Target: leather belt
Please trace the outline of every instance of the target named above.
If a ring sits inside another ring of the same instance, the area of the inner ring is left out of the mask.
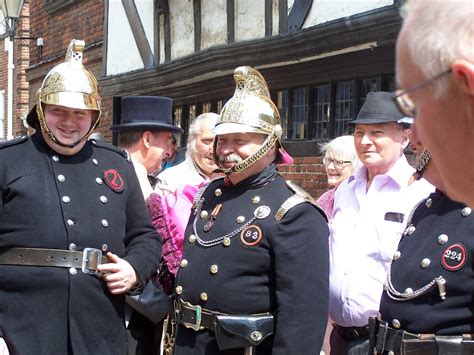
[[[340,335],[343,339],[347,341],[351,341],[362,337],[368,336],[369,332],[368,325],[364,326],[356,327],[358,326],[350,327],[346,327],[338,325],[334,323],[333,322],[333,327]]]
[[[207,329],[214,331],[215,329],[215,317],[218,315],[227,315],[224,313],[216,312],[203,308],[200,306],[196,306],[184,301],[180,299],[174,302],[174,313],[175,319],[177,323],[183,325],[187,328],[193,329],[196,331],[200,330]]]
[[[0,264],[9,265],[38,266],[43,266],[69,268],[80,268],[84,273],[98,275],[97,266],[108,262],[107,257],[103,256],[101,249],[90,248],[86,248],[82,251],[75,251],[56,249],[30,248],[0,248]]]
[[[434,334],[416,334],[407,332],[402,329],[396,329],[388,326],[388,322],[380,321],[376,330],[375,349],[374,354],[381,354],[387,352],[391,352],[397,355],[411,354],[424,355],[448,354],[472,355],[474,352],[474,334],[467,334],[447,336],[442,336]]]

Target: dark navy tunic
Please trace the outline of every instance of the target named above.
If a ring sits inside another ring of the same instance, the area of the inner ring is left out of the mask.
[[[151,224],[150,219],[133,166],[127,160],[123,152],[106,143],[88,141],[80,152],[71,156],[60,155],[49,148],[40,134],[36,133],[32,138],[24,138],[13,144],[8,143],[0,148],[0,248],[17,247],[62,249],[81,251],[87,247],[110,251],[127,260],[134,267],[142,285],[156,267],[161,250],[159,237]],[[51,267],[0,265],[0,328],[12,354],[124,354],[126,338],[123,313],[124,295],[111,295],[105,284],[100,278],[84,273],[79,269]]]
[[[426,333],[442,335],[460,335],[466,333],[474,333],[474,305],[473,301],[474,289],[473,255],[474,249],[474,217],[469,207],[451,200],[441,192],[437,191],[419,205],[413,215],[412,222],[408,224],[393,260],[390,272],[391,283],[396,291],[408,295],[417,296],[401,301],[391,299],[385,290],[382,297],[380,309],[382,319],[388,322],[390,326],[402,329],[414,333]],[[439,277],[445,279],[446,300],[440,298],[440,290],[436,282],[424,292],[417,291],[429,284]]]
[[[226,186],[223,179],[215,180],[209,184],[200,198],[201,202],[191,216],[185,235],[183,260],[175,284],[175,296],[186,302],[211,310],[229,314],[246,315],[268,312],[274,313],[276,322],[273,339],[257,347],[257,354],[320,354],[327,318],[328,286],[328,227],[322,213],[312,204],[305,202],[288,209],[281,220],[276,220],[277,211],[287,199],[295,194],[286,184],[284,180],[277,172],[274,164],[264,171],[233,186]],[[209,330],[195,331],[180,325],[177,330],[175,354],[220,354],[213,332]],[[243,349],[220,352],[224,354],[243,354]],[[212,220],[212,228],[205,227]],[[223,242],[222,236],[229,240]]]

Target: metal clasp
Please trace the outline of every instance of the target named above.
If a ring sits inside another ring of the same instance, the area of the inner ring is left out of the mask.
[[[82,272],[86,274],[99,275],[97,268],[102,262],[102,252],[100,249],[92,248],[84,248],[83,252],[82,267]]]
[[[194,323],[183,322],[182,324],[187,328],[194,329],[192,330],[198,331],[204,329],[204,327],[201,327],[201,320],[202,316],[201,310],[201,306],[197,305],[193,305],[188,302],[185,302],[181,300],[181,306],[195,312],[195,323],[193,324]]]

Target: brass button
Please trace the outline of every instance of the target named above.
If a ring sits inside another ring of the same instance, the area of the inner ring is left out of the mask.
[[[212,266],[211,264],[210,271],[212,274],[216,274],[218,271],[218,266],[214,264]]]
[[[77,273],[77,269],[72,267],[68,269],[70,270],[69,271],[70,275],[76,275]]]
[[[64,203],[68,203],[72,200],[69,199],[71,198],[67,196],[63,196],[62,199],[62,200]]]
[[[218,197],[222,195],[222,190],[220,189],[216,189],[214,193],[216,197],[217,196]]]
[[[92,159],[93,164],[97,166],[98,164],[98,163],[97,159],[93,158],[95,159]]]
[[[446,234],[442,234],[438,236],[438,243],[441,245],[445,244],[448,240],[449,239],[447,235]]]
[[[429,266],[431,262],[429,258],[425,258],[421,260],[420,266],[424,269],[425,269]]]
[[[99,185],[103,183],[103,180],[99,177],[98,177],[95,179],[97,184],[99,184]]]
[[[109,224],[107,220],[105,219],[104,218],[101,222],[102,226],[106,228],[107,228]]]
[[[208,300],[208,296],[207,293],[203,292],[200,294],[200,298],[202,301],[206,301]]]
[[[54,162],[59,162],[59,157],[57,155],[53,155],[52,158]]]
[[[73,226],[74,225],[74,221],[72,219],[68,219],[67,222],[68,226]]]
[[[106,196],[100,196],[100,198],[99,198],[101,202],[105,204],[105,202],[106,204],[108,200]]]
[[[194,243],[197,239],[196,235],[192,234],[191,234],[188,239],[188,240],[190,243]]]
[[[70,243],[69,248],[69,250],[74,251],[76,250],[76,244],[74,243]]]
[[[204,210],[202,212],[201,210],[200,217],[200,218],[204,219],[208,218],[208,212]]]
[[[175,291],[178,295],[182,293],[183,290],[182,286],[177,286],[175,289]]]
[[[236,218],[236,222],[240,224],[244,222],[245,221],[245,217],[243,216],[239,216]]]
[[[64,182],[65,180],[65,176],[61,174],[57,176],[57,178],[59,182]]]
[[[401,252],[397,250],[394,254],[393,256],[393,260],[395,261],[399,259],[401,256]]]
[[[226,247],[230,246],[231,242],[230,238],[224,238],[223,241],[223,245]]]
[[[416,227],[412,225],[410,226],[406,229],[407,236],[408,234],[409,236],[413,234],[415,232],[416,228]]]
[[[108,248],[108,245],[107,244],[103,244],[101,248],[102,252],[106,252]]]
[[[183,268],[187,266],[188,265],[188,261],[185,259],[183,259],[180,264],[180,267]]]
[[[472,212],[471,208],[469,207],[464,207],[461,212],[462,216],[465,217],[469,216]]]
[[[393,327],[397,329],[399,329],[401,326],[401,324],[399,320],[397,319],[393,319],[392,322]]]
[[[432,206],[432,199],[430,198],[428,198],[425,203],[425,205],[428,209],[429,208]]]
[[[252,204],[258,204],[260,201],[260,197],[258,196],[253,196],[251,200]]]
[[[412,295],[414,292],[412,288],[407,288],[406,287],[405,292],[407,295]]]

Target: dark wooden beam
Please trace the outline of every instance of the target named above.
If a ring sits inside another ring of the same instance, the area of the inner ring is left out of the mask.
[[[200,51],[201,47],[201,0],[193,0],[194,25],[194,51],[196,52]]]
[[[267,37],[272,36],[273,28],[273,9],[272,4],[273,6],[273,1],[271,0],[265,0],[265,37]]]
[[[135,4],[133,0],[122,0],[122,4],[124,8],[128,21],[130,25],[133,36],[146,70],[155,66],[155,59],[149,43],[147,39],[146,34],[137,9]]]
[[[301,29],[305,19],[311,7],[313,0],[295,0],[292,8],[287,20],[287,32],[292,33],[297,31]]]
[[[234,0],[227,0],[227,43],[229,44],[234,43],[235,39],[235,7]]]
[[[288,9],[287,0],[279,0],[279,33],[284,35],[287,31],[287,15]]]

